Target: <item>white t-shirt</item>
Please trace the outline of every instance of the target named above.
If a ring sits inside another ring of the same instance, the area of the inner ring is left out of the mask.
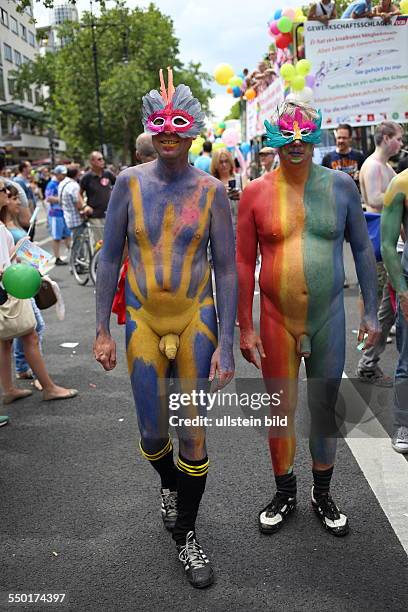
[[[10,255],[13,250],[14,246],[14,241],[12,236],[4,224],[0,222],[0,270],[3,270],[11,264]]]

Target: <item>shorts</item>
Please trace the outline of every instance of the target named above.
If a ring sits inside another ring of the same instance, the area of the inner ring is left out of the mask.
[[[49,227],[50,232],[53,239],[58,241],[67,238],[71,236],[71,232],[66,224],[64,217],[57,216],[53,216],[49,215],[48,217]]]

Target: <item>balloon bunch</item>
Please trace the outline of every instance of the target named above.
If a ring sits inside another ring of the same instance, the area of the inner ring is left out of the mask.
[[[401,13],[404,15],[408,15],[408,0],[401,0],[400,5]]]
[[[246,90],[246,84],[244,74],[242,73],[235,74],[233,67],[228,64],[219,64],[214,71],[214,80],[220,85],[227,86],[226,92],[233,95],[234,98],[239,98],[243,96],[247,99],[250,100],[256,97],[256,92],[251,88]]]
[[[277,9],[272,17],[268,22],[268,29],[271,36],[275,38],[275,44],[278,49],[286,49],[291,44],[293,39],[292,34],[293,23],[305,21],[306,17],[301,8],[286,8],[282,9]]]
[[[301,59],[294,65],[289,62],[283,64],[280,69],[280,75],[285,82],[285,84],[291,88],[291,97],[294,99],[305,102],[310,102],[313,98],[314,77],[310,73],[312,66],[310,61],[306,59]]]

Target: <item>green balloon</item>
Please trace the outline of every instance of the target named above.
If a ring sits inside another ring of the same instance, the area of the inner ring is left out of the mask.
[[[3,273],[2,281],[4,288],[8,294],[20,299],[27,299],[33,297],[38,293],[42,281],[41,276],[37,269],[29,265],[20,263],[9,266]]]
[[[287,33],[291,31],[292,29],[293,23],[288,17],[284,16],[283,16],[278,20],[277,25],[277,27],[281,33]]]

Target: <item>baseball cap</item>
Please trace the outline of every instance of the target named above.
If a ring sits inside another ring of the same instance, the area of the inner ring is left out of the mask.
[[[275,152],[275,150],[271,147],[266,146],[266,147],[261,148],[259,152],[260,156],[262,154],[274,154]]]
[[[67,169],[65,165],[58,165],[54,168],[53,173],[56,174],[67,174]]]

